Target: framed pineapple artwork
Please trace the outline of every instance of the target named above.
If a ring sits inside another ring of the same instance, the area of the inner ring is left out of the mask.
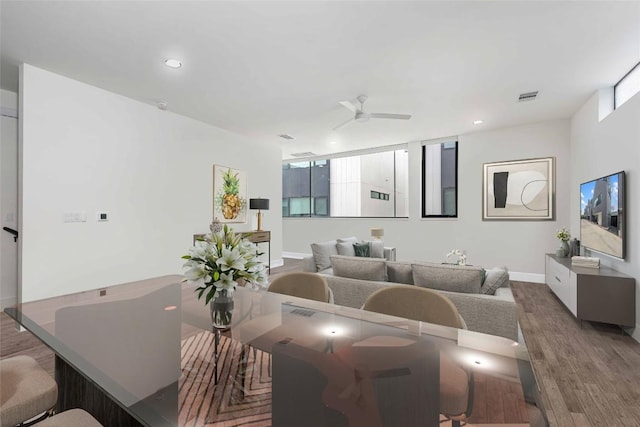
[[[219,165],[213,165],[213,217],[218,219],[221,223],[245,223],[247,220],[247,172]]]

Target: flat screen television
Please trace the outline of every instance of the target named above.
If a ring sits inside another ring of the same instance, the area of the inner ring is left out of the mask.
[[[625,193],[624,189],[625,173],[622,171],[583,183],[580,187],[581,198],[580,227],[580,244],[588,249],[620,259],[625,259],[625,236],[626,230]]]

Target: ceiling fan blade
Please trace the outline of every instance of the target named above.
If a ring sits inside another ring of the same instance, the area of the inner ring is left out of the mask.
[[[355,114],[355,113],[359,111],[355,105],[349,101],[340,101],[339,104],[346,108]]]
[[[355,120],[354,119],[353,117],[333,128],[334,131],[339,129],[345,126]]]
[[[373,118],[378,118],[395,119],[408,120],[412,117],[411,115],[401,114],[378,113],[370,113],[370,117]]]

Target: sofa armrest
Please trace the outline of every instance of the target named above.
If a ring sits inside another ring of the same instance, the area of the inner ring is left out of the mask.
[[[303,257],[303,267],[305,272],[317,272],[317,267],[313,255],[307,255]]]
[[[493,295],[458,293],[459,292],[437,291],[448,297],[455,305],[459,313],[465,321],[469,330],[504,337],[518,342],[518,327],[517,306],[511,295],[497,296]]]

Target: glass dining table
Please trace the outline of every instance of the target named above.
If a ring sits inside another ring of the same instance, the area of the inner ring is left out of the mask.
[[[417,426],[421,427],[459,425],[456,407],[464,406],[463,419],[470,425],[495,426],[548,426],[538,395],[538,388],[525,345],[503,338],[278,294],[241,288],[235,290],[231,328],[220,330],[213,329],[210,308],[196,297],[193,286],[183,283],[181,275],[160,277],[26,303],[5,309],[8,314],[55,352],[57,381],[59,386],[57,411],[80,407],[92,413],[104,426]]]

